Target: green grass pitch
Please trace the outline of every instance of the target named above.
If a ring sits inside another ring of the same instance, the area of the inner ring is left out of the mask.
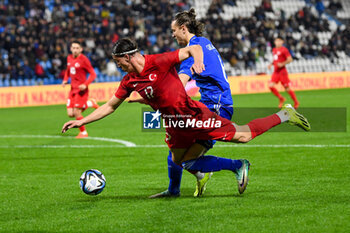
[[[0,215],[0,232],[7,232],[267,232],[350,232],[350,147],[334,147],[334,145],[350,145],[349,127],[350,123],[350,89],[296,92],[302,107],[347,107],[347,132],[308,132],[270,132],[258,137],[247,145],[287,145],[283,147],[256,147],[243,145],[235,147],[215,147],[208,154],[232,158],[247,158],[251,161],[250,180],[246,192],[242,195],[238,194],[234,175],[227,171],[215,173],[209,183],[204,197],[197,199],[192,197],[196,180],[188,172],[184,172],[180,198],[149,200],[147,196],[166,189],[168,184],[166,159],[168,152],[167,147],[141,148],[112,147],[119,144],[113,142],[74,139],[78,129],[71,130],[62,137],[32,138],[21,137],[21,135],[38,135],[61,136],[60,129],[67,119],[65,106],[56,106],[0,109],[0,198],[1,202]],[[90,136],[120,139],[130,141],[139,145],[165,145],[163,133],[141,132],[141,105],[124,103],[115,113],[102,120],[86,126]],[[88,196],[79,189],[79,178],[83,171],[92,168],[99,169],[104,173],[107,183],[105,190],[99,196]],[[271,93],[234,96],[235,107],[275,107],[278,101]],[[333,147],[292,147],[299,144],[320,145],[330,145]],[[84,146],[77,149],[73,146]]]

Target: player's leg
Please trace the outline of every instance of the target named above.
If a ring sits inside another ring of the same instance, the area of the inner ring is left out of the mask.
[[[97,102],[94,98],[91,98],[87,100],[86,104],[86,108],[91,108],[91,107],[95,109],[97,109],[99,106]]]
[[[201,178],[197,178],[197,184],[196,191],[194,194],[195,198],[201,196],[204,192],[206,188],[206,185],[211,176],[213,172],[224,170],[232,171],[235,175],[238,186],[239,193],[243,193],[246,188],[248,181],[248,172],[250,164],[248,160],[243,159],[239,160],[224,158],[211,155],[206,155],[195,157],[196,153],[201,152],[201,146],[204,151],[206,148],[198,144],[194,144],[186,151],[182,160],[182,165],[185,169],[193,174],[197,173],[206,175]]]
[[[294,103],[294,107],[296,110],[299,106],[299,101],[298,101],[294,91],[291,88],[289,84],[289,83],[286,85],[284,85],[286,91],[290,96],[293,99]]]
[[[74,114],[73,109],[75,108],[69,107],[71,108],[67,108],[67,115],[71,118],[75,117],[74,116]]]
[[[308,131],[312,128],[306,118],[295,110],[290,104],[285,104],[280,111],[275,114],[262,118],[255,119],[245,125],[240,126],[235,124],[234,125],[236,131],[234,135],[231,140],[231,142],[240,143],[246,143],[248,142],[272,128],[280,124],[285,122],[289,122],[290,124],[295,125],[301,128],[306,131]]]
[[[74,116],[74,95],[71,91],[68,96],[66,105],[67,109],[67,115],[71,118],[75,117]]]
[[[74,103],[75,101],[74,108],[74,115],[77,120],[79,120],[83,119],[83,117],[82,113],[86,107],[86,103],[88,98],[88,91],[83,91],[85,92],[80,92],[75,95],[74,98]],[[77,138],[83,138],[88,137],[88,133],[87,132],[85,126],[82,126],[79,128],[80,132],[76,137]]]
[[[84,125],[80,127],[79,126],[79,131],[80,131],[78,135],[77,134],[76,138],[84,138],[88,137],[88,133],[87,133],[85,125]],[[82,114],[83,110],[83,108],[74,108],[74,115],[76,119],[76,120],[80,120],[84,118]]]
[[[167,158],[168,170],[169,184],[168,189],[160,193],[155,194],[149,197],[150,198],[173,197],[177,197],[180,196],[180,187],[182,176],[183,168],[175,163],[174,162],[172,158],[172,154],[170,150]]]
[[[275,86],[276,86],[276,85],[279,81],[279,75],[275,73],[273,73],[270,81],[269,82],[269,88],[273,94],[277,97],[278,97],[279,101],[279,108],[281,108],[286,99],[279,93]]]
[[[182,176],[182,172],[181,159],[177,164],[175,158],[171,150],[169,150],[169,154],[167,158],[168,168],[168,174],[170,182],[169,183],[168,189],[160,193],[155,194],[148,197],[153,199],[155,198],[172,197],[179,197],[180,195],[180,187]],[[188,149],[177,149],[176,151],[176,155],[181,158],[181,155]]]
[[[280,75],[280,80],[282,84],[285,89],[285,90],[290,96],[294,102],[294,107],[296,110],[299,106],[299,101],[298,101],[296,96],[294,92],[291,88],[291,83],[287,72],[282,72]]]

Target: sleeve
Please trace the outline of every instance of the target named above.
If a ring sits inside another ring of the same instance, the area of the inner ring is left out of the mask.
[[[67,82],[69,78],[70,73],[68,72],[70,72],[69,69],[68,64],[66,70],[66,71],[64,75],[63,81]],[[67,59],[67,65],[68,63],[68,57]]]
[[[84,84],[87,86],[96,78],[96,74],[91,64],[90,60],[89,60],[86,56],[84,60],[85,68],[90,75],[88,79],[86,80]]]
[[[155,57],[154,61],[156,66],[158,67],[162,70],[169,70],[169,68],[171,68],[180,63],[179,56],[179,50],[176,50],[176,51],[159,54]]]
[[[194,62],[194,61],[193,57],[190,57],[188,58],[181,63],[180,68],[178,72],[178,74],[184,74],[188,75],[192,80],[193,76],[192,73],[190,69]]]
[[[125,99],[130,96],[130,95],[132,91],[133,90],[129,90],[131,89],[127,87],[127,82],[128,76],[124,76],[116,92],[115,93],[115,97],[119,98],[120,99]]]

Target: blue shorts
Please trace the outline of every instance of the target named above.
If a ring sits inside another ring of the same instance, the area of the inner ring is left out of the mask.
[[[234,111],[233,107],[223,106],[222,105],[219,109],[215,108],[210,108],[213,107],[209,105],[209,106],[207,105],[211,111],[216,113],[222,117],[223,117],[231,121]],[[203,146],[208,150],[212,148],[216,142],[216,140],[198,140],[195,142]]]

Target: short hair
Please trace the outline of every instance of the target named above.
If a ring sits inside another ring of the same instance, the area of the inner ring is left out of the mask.
[[[72,46],[72,44],[75,44],[73,43],[78,44],[79,44],[80,47],[82,47],[82,43],[81,42],[77,40],[73,40],[70,45]]]
[[[136,54],[134,53],[138,52],[138,48],[137,43],[129,38],[124,38],[119,40],[114,44],[114,45],[112,49],[112,55],[117,57],[121,57],[127,54],[129,55]]]
[[[185,25],[190,33],[192,33],[196,35],[197,36],[202,36],[204,29],[204,24],[196,19],[196,15],[195,10],[196,9],[192,8],[188,11],[186,11],[180,12],[176,14],[174,19],[177,25],[180,26]]]
[[[285,40],[281,35],[277,35],[274,39],[274,40],[279,39],[284,41]]]

